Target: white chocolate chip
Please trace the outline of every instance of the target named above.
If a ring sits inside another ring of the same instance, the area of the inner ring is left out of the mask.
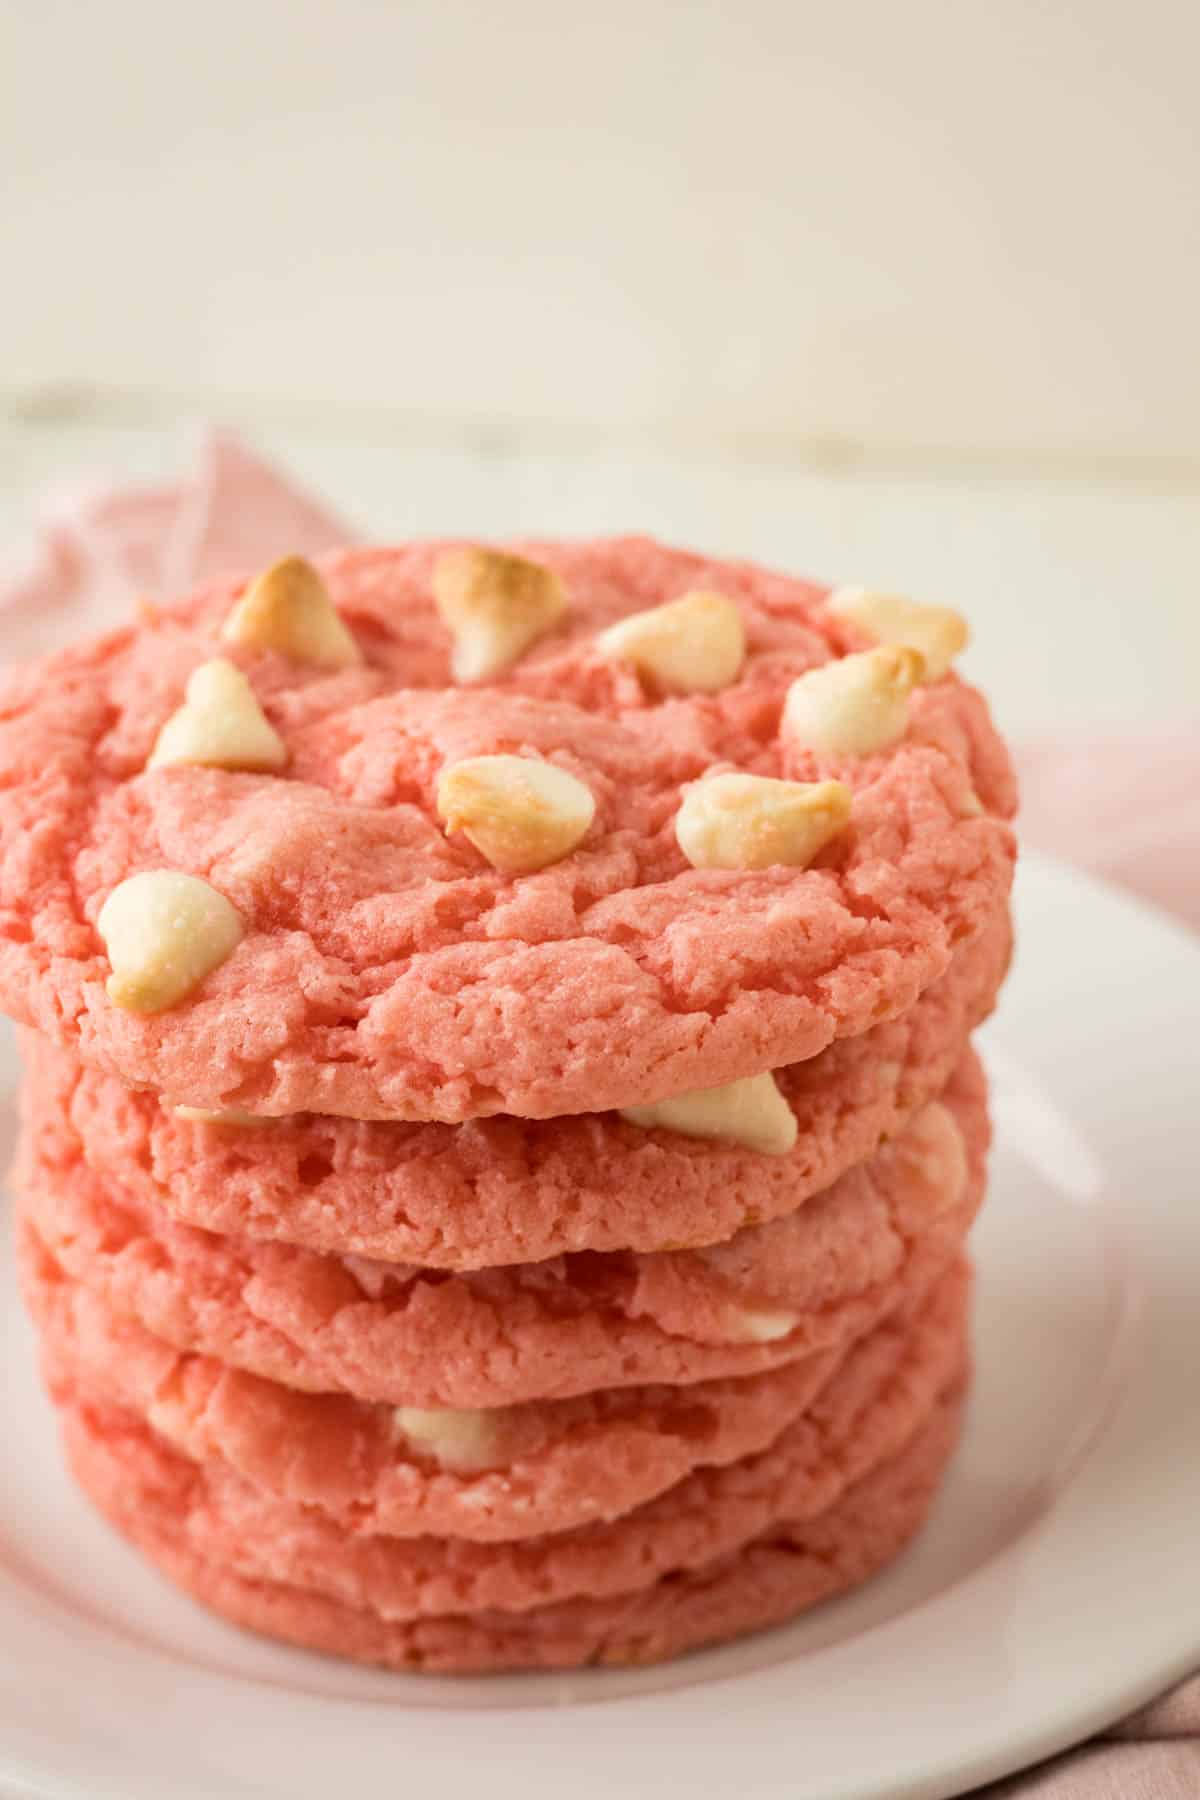
[[[780,732],[789,743],[826,755],[866,755],[889,747],[903,736],[908,726],[908,696],[925,669],[922,654],[905,646],[885,646],[865,652],[846,656],[806,672],[791,684],[785,701]]]
[[[627,662],[665,693],[715,693],[737,679],[745,656],[745,632],[739,608],[723,594],[696,589],[678,599],[628,617],[599,634],[597,647],[607,659]]]
[[[228,899],[203,879],[177,871],[161,870],[137,874],[120,883],[109,895],[98,915],[97,926],[113,969],[106,986],[109,998],[124,1010],[153,1014],[171,1007],[187,996],[208,974],[226,960],[243,936],[243,920]]]
[[[841,782],[796,783],[736,773],[712,775],[691,786],[676,816],[676,837],[688,861],[696,868],[759,870],[775,865],[806,867],[831,839],[844,829],[851,815],[852,791]]]
[[[195,764],[226,769],[268,772],[280,770],[289,759],[286,746],[263,713],[249,680],[235,665],[224,659],[215,659],[198,666],[187,683],[185,704],[164,723],[147,766],[151,768],[181,764]]]
[[[461,831],[494,868],[513,873],[530,872],[559,861],[573,850],[586,834],[595,814],[595,800],[589,789],[575,777],[550,762],[510,755],[483,755],[446,767],[438,781],[436,805],[448,832]]]
[[[303,557],[289,557],[271,566],[252,581],[226,619],[221,634],[225,640],[256,650],[274,650],[296,661],[335,671],[362,662],[359,647],[335,608],[325,583],[314,567]]]
[[[277,1122],[273,1118],[236,1108],[215,1111],[179,1104],[171,1108],[175,1115],[183,1120],[222,1126],[247,1127]]]
[[[535,641],[551,629],[567,609],[568,600],[562,582],[552,569],[516,556],[478,547],[470,547],[443,553],[434,567],[432,585],[437,610],[455,638],[452,665],[455,680],[467,682],[489,679],[514,664]]]
[[[156,1433],[170,1442],[187,1446],[191,1433],[188,1413],[175,1384],[166,1391],[154,1396],[146,1410],[146,1419]]]
[[[966,620],[953,609],[915,602],[904,597],[861,588],[839,588],[826,600],[827,611],[848,622],[877,643],[905,646],[920,652],[926,663],[924,679],[934,682],[946,674],[956,656],[965,648],[970,638]]]
[[[791,1333],[798,1321],[797,1314],[780,1311],[773,1311],[736,1308],[729,1311],[728,1324],[732,1341],[752,1342],[762,1344],[779,1341]]]
[[[713,1088],[688,1092],[651,1104],[620,1109],[621,1117],[642,1128],[660,1127],[698,1138],[727,1140],[766,1155],[786,1155],[795,1145],[798,1133],[796,1118],[771,1073],[763,1073]]]
[[[939,1211],[952,1210],[962,1200],[969,1178],[967,1151],[962,1132],[953,1113],[942,1102],[933,1102],[924,1107],[912,1120],[903,1135],[894,1141],[893,1151],[940,1202]]]
[[[489,1411],[401,1407],[395,1410],[394,1418],[397,1429],[418,1448],[429,1453],[444,1467],[462,1471],[485,1468],[496,1461],[497,1413]]]

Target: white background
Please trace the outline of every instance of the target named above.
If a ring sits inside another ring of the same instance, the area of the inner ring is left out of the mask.
[[[17,523],[39,478],[68,464],[165,465],[180,454],[170,427],[180,414],[223,416],[294,461],[372,531],[648,528],[834,576],[905,586],[964,605],[978,625],[977,664],[1015,726],[1144,721],[1187,709],[1200,665],[1200,193],[1196,95],[1200,10],[1191,0],[738,0],[617,0],[582,8],[557,0],[210,0],[201,8],[141,0],[0,0],[2,523]]]

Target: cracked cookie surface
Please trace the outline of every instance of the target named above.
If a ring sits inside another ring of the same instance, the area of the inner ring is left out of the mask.
[[[812,1353],[843,1346],[935,1280],[955,1259],[982,1197],[989,1135],[982,1068],[969,1053],[943,1098],[922,1110],[900,1136],[795,1211],[709,1248],[644,1254],[591,1252],[461,1274],[311,1251],[183,1227],[150,1203],[94,1175],[69,1131],[55,1122],[25,1138],[18,1161],[19,1213],[68,1275],[169,1343],[312,1393],[338,1391],[399,1406],[485,1408],[659,1382],[677,1384],[765,1372]]]
[[[832,1045],[819,1056],[775,1074],[796,1121],[796,1145],[785,1155],[763,1155],[735,1144],[636,1126],[613,1114],[592,1113],[539,1122],[499,1116],[458,1125],[349,1120],[310,1114],[245,1126],[184,1119],[155,1096],[91,1069],[28,1032],[20,1034],[27,1072],[26,1108],[38,1119],[66,1118],[92,1168],[184,1222],[217,1231],[288,1242],[316,1250],[460,1270],[544,1259],[585,1250],[651,1250],[721,1241],[744,1227],[789,1212],[871,1154],[942,1090],[964,1053],[968,1034],[990,1008],[1007,963],[1012,932],[1003,911],[902,1017]]]
[[[345,553],[322,565],[325,581],[362,660],[327,668],[220,636],[241,589],[217,588],[9,678],[0,694],[0,1003],[92,1066],[195,1107],[456,1121],[502,1112],[532,1117],[641,1104],[802,1060],[905,1010],[994,915],[1011,879],[1012,771],[980,697],[952,674],[913,691],[906,734],[875,755],[820,755],[780,737],[781,711],[794,678],[862,645],[853,625],[822,609],[823,589],[762,570],[627,539],[517,547],[560,577],[568,609],[514,664],[468,690],[453,683],[453,641],[431,595],[437,545]],[[113,1005],[98,915],[122,882],[162,868],[199,878],[227,899],[245,926],[237,946],[179,1001],[147,1015]],[[790,781],[838,780],[853,791],[850,821],[806,868],[691,868],[673,828],[688,787],[713,768]],[[493,868],[463,834],[445,835],[435,801],[441,771],[473,757],[509,755],[548,760],[589,790],[596,813],[580,843],[551,866],[518,876]],[[693,590],[717,591],[738,606],[746,634],[745,662],[718,692],[660,693],[631,665],[601,654],[599,634],[630,615]],[[288,759],[277,774],[182,764],[148,767],[162,727],[180,710],[191,675],[219,653],[241,670]]]

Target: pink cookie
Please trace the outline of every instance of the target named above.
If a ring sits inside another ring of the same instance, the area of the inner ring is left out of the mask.
[[[141,1427],[123,1428],[120,1415],[77,1408],[63,1412],[70,1461],[82,1486],[115,1526],[176,1582],[216,1612],[247,1628],[305,1647],[386,1667],[450,1673],[651,1662],[786,1620],[869,1577],[894,1557],[924,1523],[958,1439],[962,1409],[961,1383],[941,1399],[932,1416],[893,1460],[880,1464],[817,1517],[795,1521],[780,1516],[760,1537],[706,1567],[670,1575],[613,1598],[565,1600],[518,1613],[493,1611],[396,1622],[303,1588],[246,1577],[197,1553],[178,1521],[180,1458],[164,1459]]]
[[[462,1275],[318,1254],[284,1245],[221,1236],[179,1225],[134,1195],[98,1181],[66,1126],[49,1118],[25,1138],[18,1164],[22,1213],[57,1263],[119,1314],[129,1314],[168,1342],[301,1389],[348,1392],[362,1399],[425,1407],[488,1407],[659,1382],[675,1384],[757,1373],[842,1344],[869,1329],[909,1293],[920,1292],[954,1259],[983,1193],[988,1129],[983,1074],[973,1054],[960,1066],[943,1103],[924,1108],[902,1136],[793,1213],[709,1249],[646,1254],[592,1253]]]
[[[149,1420],[159,1434],[192,1461],[223,1463],[264,1494],[295,1505],[319,1508],[345,1528],[397,1537],[430,1534],[488,1542],[560,1531],[630,1511],[700,1468],[719,1467],[765,1450],[814,1400],[841,1364],[834,1351],[803,1358],[764,1375],[678,1387],[628,1388],[469,1416],[487,1423],[472,1434],[466,1467],[441,1465],[430,1444],[406,1435],[393,1409],[336,1395],[310,1395],[169,1347],[130,1319],[110,1315],[93,1293],[65,1277],[27,1227],[19,1233],[23,1290],[42,1339],[48,1375],[58,1368],[83,1372],[89,1392]],[[914,1308],[892,1316],[879,1331],[901,1332]],[[962,1271],[947,1276],[942,1285],[961,1290]]]
[[[1011,881],[1013,787],[1008,759],[979,696],[951,675],[915,691],[907,734],[889,749],[859,758],[822,756],[783,743],[778,726],[789,682],[853,644],[811,584],[634,540],[525,547],[560,573],[571,601],[566,620],[490,686],[454,686],[448,636],[430,598],[435,545],[347,553],[325,565],[328,582],[365,660],[338,673],[224,643],[219,634],[239,590],[226,585],[10,677],[0,699],[0,1003],[92,1066],[201,1107],[454,1121],[501,1112],[537,1117],[638,1104],[799,1061],[906,1010],[992,918]],[[150,1015],[121,1010],[104,990],[110,967],[95,921],[105,900],[128,876],[164,868],[203,877],[236,907],[246,930],[231,954],[174,1006]],[[854,789],[853,819],[808,868],[693,869],[673,829],[684,788],[719,763],[763,777],[842,778]],[[518,876],[495,871],[463,835],[445,836],[433,797],[445,765],[497,751],[550,759],[590,788],[597,810],[584,841],[553,866]],[[659,699],[628,665],[599,654],[596,633],[631,612],[698,587],[720,590],[739,607],[749,644],[743,671],[718,693]],[[241,665],[290,757],[281,775],[146,763],[194,668],[221,653]]]
[[[990,1008],[1007,965],[1012,929],[1004,909],[977,939],[957,951],[948,971],[904,1014],[778,1073],[778,1083],[797,1116],[798,1138],[792,1153],[775,1157],[662,1129],[644,1130],[610,1113],[531,1122],[500,1115],[458,1126],[353,1121],[313,1114],[252,1128],[187,1122],[150,1094],[93,1071],[30,1032],[22,1033],[32,1113],[67,1114],[92,1168],[185,1223],[252,1238],[279,1239],[318,1250],[457,1269],[539,1260],[580,1250],[650,1250],[723,1241],[741,1228],[788,1212],[870,1154],[943,1088],[965,1050],[967,1035]]]
[[[111,1314],[97,1295],[65,1276],[24,1220],[17,1227],[23,1290],[49,1356],[87,1371],[89,1385],[111,1402],[151,1420],[157,1432],[194,1461],[221,1460],[263,1492],[300,1505],[319,1507],[345,1526],[398,1536],[434,1534],[486,1542],[567,1529],[631,1510],[702,1466],[720,1466],[766,1448],[819,1392],[840,1362],[835,1351],[802,1358],[762,1375],[674,1387],[627,1388],[467,1415],[480,1424],[465,1468],[442,1465],[429,1441],[406,1434],[394,1408],[337,1395],[305,1393],[170,1347],[129,1317]]]
[[[186,1544],[205,1561],[228,1566],[247,1578],[300,1587],[391,1620],[495,1610],[516,1612],[577,1597],[600,1598],[632,1591],[666,1576],[703,1568],[738,1551],[782,1518],[795,1523],[826,1512],[848,1487],[901,1452],[965,1368],[966,1282],[945,1285],[913,1324],[884,1326],[852,1348],[841,1368],[811,1406],[764,1451],[723,1468],[700,1470],[647,1504],[608,1522],[502,1544],[465,1544],[457,1538],[378,1536],[362,1528],[349,1530],[318,1508],[279,1501],[246,1482],[221,1462],[198,1463],[179,1456],[135,1414],[110,1405],[87,1365],[74,1361],[62,1340],[46,1342],[47,1369],[54,1398],[68,1407],[89,1406],[99,1425],[107,1415],[123,1437],[144,1430],[140,1462],[151,1464],[153,1488],[171,1491],[171,1518]]]

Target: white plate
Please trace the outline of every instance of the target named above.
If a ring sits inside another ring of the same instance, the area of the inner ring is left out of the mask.
[[[978,1387],[967,1441],[932,1523],[910,1556],[862,1593],[781,1631],[656,1670],[463,1682],[382,1675],[272,1647],[222,1626],[166,1587],[89,1514],[62,1476],[8,1271],[0,1304],[9,1451],[0,1474],[0,1790],[69,1800],[225,1800],[436,1793],[448,1800],[527,1800],[533,1795],[778,1796],[801,1800],[938,1800],[1065,1745],[1137,1703],[1200,1659],[1200,1562],[1193,1549],[1200,1504],[1200,1386],[1195,1382],[1200,1245],[1197,1021],[1200,1017],[1200,945],[1156,915],[1065,870],[1030,858],[1020,878],[1020,954],[1000,1018],[986,1033],[999,1133],[991,1198],[976,1239],[981,1268]]]

